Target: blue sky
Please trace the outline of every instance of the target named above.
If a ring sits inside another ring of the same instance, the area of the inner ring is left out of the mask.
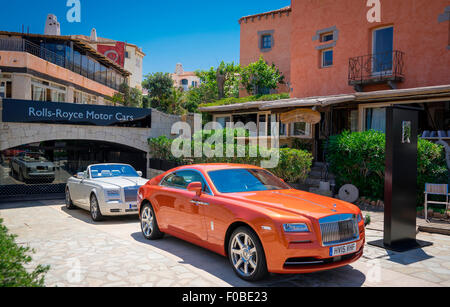
[[[81,0],[81,23],[69,23],[65,17],[69,9],[66,5],[67,0],[16,0],[12,1],[3,1],[0,13],[0,30],[19,32],[24,24],[25,28],[30,27],[30,33],[43,33],[47,13],[56,14],[61,25],[62,35],[82,34],[89,35],[92,28],[95,27],[99,36],[135,44],[142,48],[147,55],[144,61],[144,74],[158,71],[173,72],[176,62],[182,62],[186,71],[206,69],[212,66],[216,66],[222,60],[239,62],[240,28],[237,20],[243,16],[277,9],[290,5],[290,0],[237,0],[219,1],[213,0],[185,1],[173,0],[165,1],[143,0],[139,1],[135,0]]]

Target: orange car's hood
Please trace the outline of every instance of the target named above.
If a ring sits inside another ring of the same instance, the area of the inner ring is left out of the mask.
[[[345,213],[358,214],[359,212],[358,208],[351,204],[335,199],[302,191],[291,189],[293,190],[267,191],[262,191],[246,193],[242,193],[224,194],[223,197],[229,198],[238,201],[260,205],[270,208],[287,211],[295,214],[299,214],[311,218],[319,219],[328,216],[336,214]]]

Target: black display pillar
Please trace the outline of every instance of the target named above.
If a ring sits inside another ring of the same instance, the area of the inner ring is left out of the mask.
[[[400,252],[431,245],[431,243],[416,240],[417,228],[417,182],[418,136],[418,109],[408,107],[396,106],[387,108],[386,121],[386,158],[385,181],[385,196],[384,239],[369,244]]]

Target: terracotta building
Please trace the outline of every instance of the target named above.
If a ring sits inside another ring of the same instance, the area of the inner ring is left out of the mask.
[[[360,131],[373,129],[384,131],[386,107],[398,104],[418,106],[424,109],[420,113],[420,132],[424,138],[450,140],[450,0],[437,1],[421,0],[371,1],[335,0],[292,0],[291,7],[244,17],[239,20],[241,27],[241,64],[246,65],[263,55],[266,61],[277,65],[286,78],[289,87],[280,86],[278,92],[290,92],[291,99],[267,102],[253,102],[233,105],[205,107],[201,111],[211,113],[217,121],[224,123],[230,121],[257,121],[260,131],[268,130],[271,121],[292,118],[292,112],[297,113],[298,121],[281,123],[281,143],[292,144],[294,140],[310,143],[316,159],[322,160],[321,144],[331,135],[338,134],[345,130]]]

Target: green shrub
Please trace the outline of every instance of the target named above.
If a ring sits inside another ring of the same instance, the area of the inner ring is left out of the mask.
[[[337,184],[339,186],[350,183],[358,187],[361,195],[372,198],[379,199],[384,199],[385,146],[386,142],[384,133],[372,131],[352,133],[346,131],[340,135],[331,137],[326,147],[327,155],[327,160],[330,164],[331,170],[336,176]],[[448,179],[448,174],[443,147],[419,138],[418,151],[418,204],[423,203],[423,195],[426,183],[447,183]]]
[[[301,150],[285,148],[280,149],[280,157],[279,164],[274,169],[270,169],[273,173],[288,182],[296,182],[300,180],[305,180],[310,172],[313,159],[311,153]],[[203,153],[202,157],[190,158],[191,157],[177,159],[177,161],[184,161],[185,165],[189,161],[197,164],[210,163],[221,163],[244,164],[259,166],[262,161],[268,160],[270,156],[266,149],[248,144],[248,142],[241,147],[236,140],[232,147],[235,154],[231,157],[227,157],[227,147],[225,142],[223,148],[223,157],[208,157]],[[163,136],[158,138],[149,140],[150,148],[154,158],[173,161],[176,160],[171,153],[171,146],[174,141]],[[196,144],[204,147],[205,141],[212,135],[212,131],[202,131],[195,134],[200,139],[199,133],[201,135],[202,143],[196,143],[192,140],[191,148],[193,152]],[[224,141],[226,141],[227,133],[237,136],[238,130],[229,130],[225,129],[218,132],[223,133]],[[238,150],[245,153],[244,157],[237,157]],[[252,158],[249,152],[256,152],[257,156]],[[213,151],[216,148],[212,146]],[[248,136],[248,132],[244,135]]]
[[[18,246],[15,242],[16,236],[8,234],[8,231],[6,227],[2,225],[3,220],[0,219],[0,287],[44,287],[44,278],[50,267],[38,265],[35,270],[30,273],[23,267],[32,261],[32,259],[28,254],[31,250],[27,247]]]
[[[313,158],[312,154],[307,151],[287,148],[282,148],[284,149],[280,149],[280,161],[277,167],[271,170],[275,175],[283,179],[288,182],[293,183],[297,182],[301,179],[303,181],[307,179],[308,175],[311,171],[311,169]]]
[[[151,154],[154,159],[158,159],[175,162],[179,163],[183,161],[182,160],[173,156],[171,147],[172,147],[173,140],[168,138],[165,136],[161,136],[157,138],[151,138],[148,140]]]

